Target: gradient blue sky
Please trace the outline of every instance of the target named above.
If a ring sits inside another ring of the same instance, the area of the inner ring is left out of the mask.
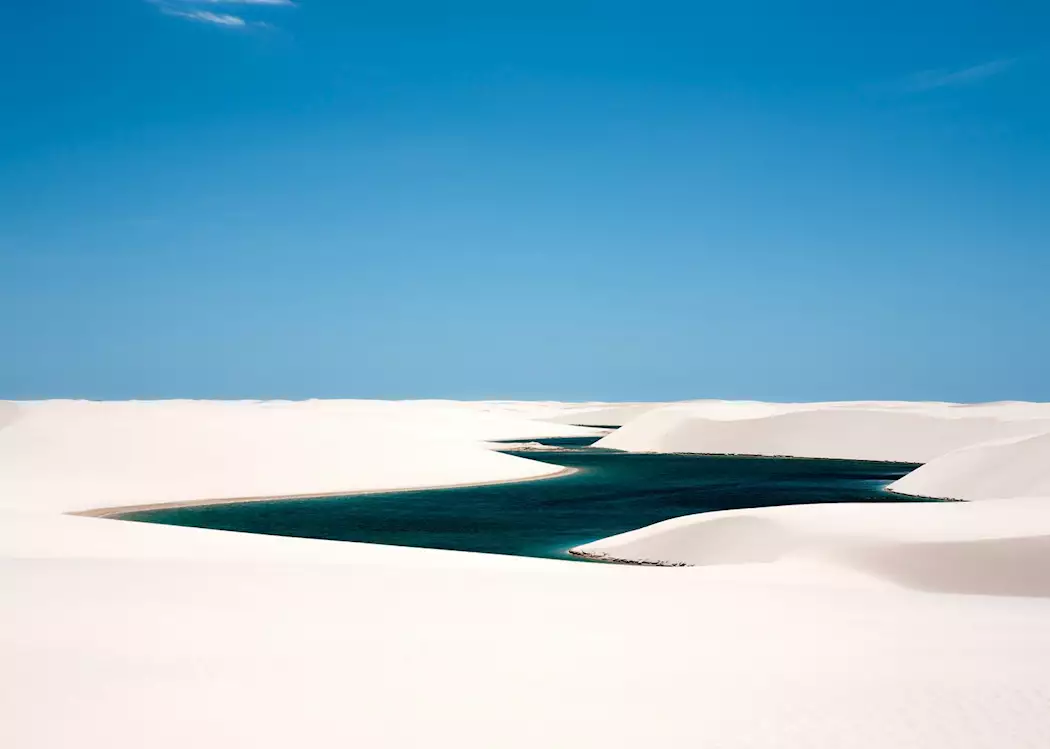
[[[777,399],[1050,399],[1050,6],[1042,0],[824,2],[406,1],[3,0],[0,14],[0,397],[491,397],[649,400],[706,397]]]

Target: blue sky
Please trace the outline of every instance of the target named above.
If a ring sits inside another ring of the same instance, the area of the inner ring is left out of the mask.
[[[875,398],[977,400],[1050,398],[1050,8],[1045,2],[782,2],[370,1],[8,0],[0,5],[0,397],[399,397],[618,399],[730,398],[797,399]]]

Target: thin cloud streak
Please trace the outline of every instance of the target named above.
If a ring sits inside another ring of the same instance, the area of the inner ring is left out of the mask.
[[[248,21],[241,17],[230,14],[220,14],[204,11],[197,11],[181,10],[165,6],[160,6],[161,12],[166,15],[217,25],[231,27],[244,27],[248,25]]]
[[[254,21],[237,14],[225,12],[216,12],[202,9],[202,6],[210,6],[219,11],[219,6],[297,7],[297,3],[292,0],[145,0],[165,15],[208,24],[230,28],[246,28],[251,27],[272,28],[271,24],[261,21]]]
[[[282,6],[293,7],[298,4],[292,0],[177,0],[186,5],[200,4],[203,5],[248,5],[271,6]]]
[[[1018,61],[1014,58],[992,61],[960,69],[936,69],[921,71],[910,76],[905,83],[906,90],[914,92],[928,91],[948,87],[955,87],[975,84],[997,75],[1009,69]]]

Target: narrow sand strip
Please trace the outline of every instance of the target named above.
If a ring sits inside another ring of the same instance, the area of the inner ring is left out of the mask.
[[[254,497],[205,499],[100,508],[66,513],[74,516],[120,519],[122,515],[138,512],[166,509],[274,501],[319,499],[436,490],[487,486],[513,483],[537,481],[564,477],[578,472],[583,469],[567,467],[549,474],[516,479],[508,479],[413,487],[370,490],[366,489],[318,494],[300,494]]]

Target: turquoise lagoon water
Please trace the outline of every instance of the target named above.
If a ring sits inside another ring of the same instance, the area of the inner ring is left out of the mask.
[[[908,500],[885,491],[884,486],[915,468],[915,464],[856,461],[730,456],[631,454],[589,447],[591,439],[540,440],[563,449],[553,451],[506,452],[580,470],[573,474],[550,479],[483,486],[409,491],[391,493],[161,509],[123,514],[125,520],[279,535],[565,559],[571,547],[674,517],[707,511],[822,502],[887,502]]]

